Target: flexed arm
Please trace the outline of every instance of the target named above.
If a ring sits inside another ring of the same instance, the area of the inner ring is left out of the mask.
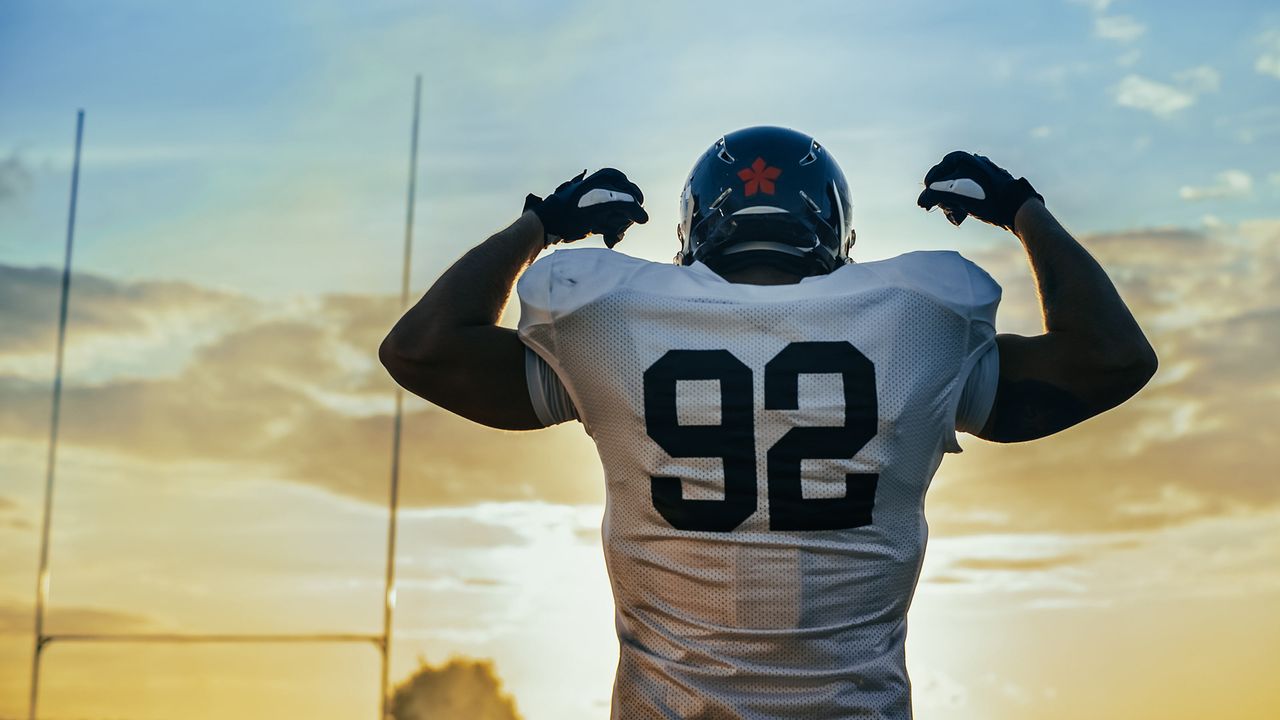
[[[416,395],[481,424],[504,429],[532,429],[541,427],[525,386],[523,345],[514,330],[496,325],[518,275],[544,247],[544,231],[537,216],[528,211],[507,228],[491,236],[452,265],[390,331],[379,348],[380,361],[398,384]]]
[[[605,169],[587,177],[580,175],[563,184],[546,200],[530,195],[521,218],[466,253],[443,274],[414,307],[397,322],[378,348],[380,360],[394,379],[407,390],[450,411],[494,428],[520,430],[544,427],[531,403],[526,383],[523,344],[515,331],[497,324],[519,274],[551,243],[576,240],[595,233],[604,235],[610,247],[618,242],[632,222],[647,222],[640,191],[617,170]]]
[[[1037,284],[1045,332],[1031,337],[1007,334],[997,336],[1001,370],[994,405],[980,437],[999,442],[1017,442],[1048,436],[1114,407],[1133,396],[1155,374],[1157,355],[1102,267],[1051,214],[1025,178],[1016,180],[984,157],[958,152],[950,154],[926,176],[926,187],[918,203],[923,207],[942,206],[948,218],[958,226],[967,214],[1015,233],[1023,243]]]

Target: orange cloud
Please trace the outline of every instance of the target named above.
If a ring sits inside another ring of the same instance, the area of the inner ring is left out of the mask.
[[[137,332],[158,314],[169,313],[169,322],[222,310],[236,313],[239,324],[189,353],[175,377],[116,376],[101,382],[81,382],[73,371],[66,375],[60,436],[65,444],[103,450],[147,462],[211,460],[244,464],[245,473],[320,486],[339,494],[378,504],[385,502],[389,474],[394,384],[376,359],[377,345],[398,316],[398,301],[389,296],[331,295],[290,313],[274,313],[246,299],[177,283],[124,283],[85,275],[76,277],[78,303],[86,307],[69,331],[72,346],[83,333],[95,334],[99,344]],[[403,500],[412,505],[459,505],[483,501],[537,499],[568,503],[599,502],[602,496],[600,473],[590,441],[570,426],[527,435],[487,429],[434,408],[411,396],[407,405],[403,451]],[[18,309],[0,334],[0,357],[29,351],[34,344],[51,343],[52,308],[34,309],[51,297],[60,278],[50,271],[0,267],[12,283],[0,283],[0,310]],[[42,443],[48,438],[49,377],[0,372],[0,436]]]
[[[73,275],[68,317],[70,345],[101,335],[126,335],[156,332],[168,317],[181,317],[189,321],[201,321],[217,314],[244,321],[254,304],[248,299],[218,290],[172,281],[121,282],[89,273],[80,272]],[[0,314],[5,320],[0,326],[0,356],[27,353],[51,353],[55,345],[62,276],[61,270],[45,267],[23,267],[0,264]]]
[[[26,518],[21,516],[21,509],[18,503],[4,497],[0,497],[0,529],[8,528],[27,531],[32,529],[32,525]]]
[[[48,609],[44,629],[49,633],[74,634],[139,632],[156,629],[156,625],[152,619],[142,615],[88,607],[54,607]],[[0,635],[14,635],[27,636],[33,632],[34,609],[29,605],[12,603],[0,604]]]
[[[1280,343],[1280,222],[1267,220],[1212,233],[1160,228],[1091,236],[1082,239],[1110,273],[1151,337],[1162,359],[1155,381],[1127,405],[1052,438],[1022,445],[994,445],[970,439],[962,456],[946,460],[929,500],[931,524],[938,533],[1129,530],[1151,528],[1280,503],[1280,489],[1267,481],[1278,462],[1273,417],[1280,377],[1269,357]],[[174,376],[117,376],[93,384],[69,375],[64,400],[63,441],[156,463],[203,459],[242,464],[246,474],[314,485],[367,503],[384,503],[389,466],[393,384],[376,360],[376,347],[400,312],[391,295],[325,295],[286,310],[180,283],[125,283],[88,276],[78,286],[108,309],[88,323],[104,343],[113,333],[128,334],[153,313],[209,313],[211,308],[247,308],[234,326],[186,354]],[[404,499],[414,505],[458,505],[510,499],[592,504],[602,500],[601,474],[594,448],[575,423],[536,433],[506,433],[483,428],[410,398],[404,446]],[[1000,321],[1002,331],[1039,332],[1036,294],[1021,251],[1014,247],[970,254],[1006,288]],[[0,436],[42,442],[47,434],[48,378],[0,373]],[[0,359],[42,337],[36,318],[48,325],[50,313],[30,311],[24,298],[50,295],[57,277],[45,271],[4,268],[11,279],[4,306],[21,308],[21,322],[0,333]]]
[[[1273,415],[1280,395],[1280,370],[1270,358],[1280,343],[1280,307],[1275,300],[1280,283],[1280,221],[1247,223],[1232,231],[1212,235],[1179,230],[1138,231],[1085,237],[1082,241],[1109,272],[1150,337],[1161,359],[1161,368],[1151,385],[1122,407],[1048,439],[1009,447],[970,440],[962,457],[948,460],[930,498],[931,524],[940,532],[1129,530],[1159,527],[1214,515],[1275,507],[1280,501],[1280,487],[1270,480],[1280,459]],[[1001,331],[1039,332],[1034,286],[1019,250],[971,254],[1006,288],[1000,319]]]
[[[957,561],[953,566],[958,569],[976,570],[1017,571],[1031,571],[1046,570],[1075,564],[1081,561],[1080,556],[1070,555],[1059,555],[1059,556],[1024,558],[968,558]]]

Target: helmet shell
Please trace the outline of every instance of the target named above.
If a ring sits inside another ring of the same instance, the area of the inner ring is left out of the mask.
[[[754,126],[730,133],[717,140],[694,164],[681,195],[678,234],[682,245],[675,262],[686,265],[699,261],[714,264],[734,255],[750,252],[753,257],[795,267],[798,260],[817,265],[820,272],[829,272],[847,261],[852,238],[852,207],[845,175],[831,154],[811,136],[788,128],[773,126]]]

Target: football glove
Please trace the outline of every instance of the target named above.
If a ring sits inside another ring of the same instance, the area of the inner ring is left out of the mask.
[[[605,167],[586,177],[586,170],[558,186],[553,194],[544,199],[530,193],[525,200],[524,211],[532,210],[541,220],[546,234],[545,243],[549,245],[559,242],[572,242],[593,234],[602,234],[609,249],[614,247],[633,223],[646,223],[649,217],[642,206],[643,194],[620,170]]]
[[[1009,173],[985,157],[962,151],[955,151],[948,154],[926,174],[924,182],[926,187],[918,199],[918,205],[926,210],[941,206],[948,220],[958,227],[968,215],[1013,232],[1016,212],[1028,198],[1034,197],[1043,202],[1043,197],[1037,193],[1025,178],[1014,179]]]

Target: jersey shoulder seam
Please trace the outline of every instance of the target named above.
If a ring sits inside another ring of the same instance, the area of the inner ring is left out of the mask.
[[[917,286],[890,282],[883,272],[874,266],[875,262],[861,263],[861,267],[866,268],[883,280],[886,286],[895,288],[919,295],[928,299],[932,305],[938,306],[952,314],[963,319],[968,323],[972,322],[972,312],[961,313],[943,301],[935,294],[929,292]],[[962,255],[954,251],[913,251],[923,253],[952,253],[963,259]],[[970,287],[969,305],[971,306],[973,298],[971,279],[966,275],[966,279]]]

